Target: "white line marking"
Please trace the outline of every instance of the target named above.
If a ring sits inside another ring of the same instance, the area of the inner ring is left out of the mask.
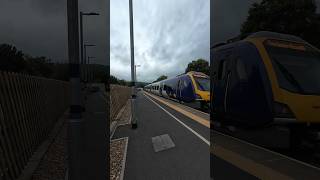
[[[176,99],[164,97],[165,96],[160,96],[157,94],[152,93],[150,94],[157,95],[159,97],[160,97],[166,100],[172,101],[178,104],[191,110],[193,110],[203,114],[206,115],[210,116],[210,113],[207,113],[191,107],[183,104],[180,104]],[[150,92],[145,92],[148,93]],[[176,106],[178,106],[177,104]]]
[[[198,137],[208,145],[210,146],[210,142],[207,140],[202,136],[195,131],[184,123],[169,112],[153,100],[146,95],[143,95],[146,97],[160,108],[173,118],[182,125],[190,131],[195,135]]]
[[[228,137],[235,140],[240,142],[244,144],[250,145],[256,148],[261,149],[270,153],[275,154],[283,158],[284,159],[288,159],[297,163],[298,163],[302,164],[311,168],[313,168],[317,170],[320,170],[320,168],[317,167],[312,165],[296,159],[290,157],[274,151],[272,151],[263,147],[256,145],[240,139],[234,137],[226,134],[224,134],[214,130],[214,133],[216,133],[226,137]]]

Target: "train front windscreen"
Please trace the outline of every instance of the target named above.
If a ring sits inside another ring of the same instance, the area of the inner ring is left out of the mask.
[[[281,42],[276,44],[274,43],[269,43],[265,44],[267,50],[270,57],[277,76],[278,82],[280,87],[287,90],[295,93],[304,94],[309,94],[320,95],[320,53],[307,45],[295,43],[283,43]]]
[[[195,80],[197,84],[199,90],[204,91],[210,91],[210,79],[208,78],[198,77],[194,77]]]

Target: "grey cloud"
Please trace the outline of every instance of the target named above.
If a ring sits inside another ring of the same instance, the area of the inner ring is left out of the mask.
[[[27,0],[32,8],[41,15],[46,16],[59,15],[64,14],[66,17],[66,13],[67,1],[65,0]]]
[[[213,3],[213,21],[212,19],[213,24],[213,26],[212,24],[213,30],[212,29],[211,33],[214,43],[212,44],[219,42],[224,41],[238,35],[240,33],[240,29],[241,25],[246,19],[248,15],[248,11],[251,6],[254,2],[261,2],[261,0],[243,0],[239,1],[231,0],[214,0]],[[316,0],[317,8],[318,6],[317,11],[320,12],[320,0]]]
[[[174,76],[183,73],[188,63],[197,58],[204,58],[209,60],[209,30],[209,0],[177,0],[173,1],[169,0],[156,0],[152,1],[142,0],[136,0],[134,3],[134,20],[135,42],[135,56],[136,62],[142,65],[141,71],[138,71],[138,78],[147,81],[152,81],[161,75]],[[127,17],[120,17],[116,14],[124,14],[119,10],[114,10],[115,13],[111,13],[111,18],[116,22],[111,24],[111,29],[114,29],[111,33],[111,44],[121,42],[128,46],[128,37],[122,38],[118,36],[122,33],[120,27],[116,32],[114,26],[119,26],[116,20],[124,22]],[[122,60],[111,59],[111,72],[122,78],[126,76],[130,72],[130,68],[125,74],[124,71],[118,72],[120,67],[114,67]],[[113,7],[119,8],[120,4],[124,6],[120,1],[111,1]],[[129,29],[129,26],[124,27]]]
[[[213,3],[213,30],[211,31],[213,38],[214,43],[212,44],[219,42],[224,41],[238,35],[240,33],[240,29],[241,25],[245,20],[248,14],[248,11],[251,5],[255,2],[259,2],[262,0],[243,0],[239,1],[229,0],[214,0]]]
[[[129,52],[130,52],[129,48],[127,46],[117,45],[116,46],[112,46],[111,48],[113,51],[112,50],[111,54],[114,58],[119,60],[122,65],[126,66],[130,66],[131,61]]]
[[[55,61],[62,61],[67,62],[67,19],[66,12],[67,0],[2,0],[0,8],[0,39],[1,39],[0,43],[7,43],[15,45],[16,47],[24,52],[33,56],[46,56]],[[96,48],[87,50],[91,56],[96,56],[95,63],[104,64],[108,64],[106,57],[107,48],[106,35],[107,26],[105,14],[106,8],[106,1],[102,0],[93,0],[89,1],[83,0],[79,0],[79,10],[91,11],[92,10],[99,11],[101,14],[99,18],[95,17],[86,18],[84,23],[85,27],[84,35],[86,40],[91,42],[97,44]]]

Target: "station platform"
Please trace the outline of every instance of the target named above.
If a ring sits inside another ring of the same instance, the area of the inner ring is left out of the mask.
[[[180,177],[187,177],[179,172],[190,174],[189,179],[193,179],[195,174],[202,174],[202,177],[209,177],[208,169],[202,163],[208,163],[204,158],[211,159],[211,174],[214,180],[225,179],[309,179],[307,180],[319,179],[320,175],[320,169],[311,165],[272,151],[262,147],[217,131],[210,129],[210,114],[189,107],[176,101],[142,91],[139,94],[137,109],[138,117],[138,130],[141,125],[143,129],[134,132],[124,128],[117,130],[115,137],[119,138],[124,135],[129,136],[132,140],[130,145],[129,141],[128,154],[129,160],[128,164],[133,164],[137,165],[141,162],[146,162],[143,158],[151,160],[147,156],[154,156],[150,143],[152,137],[158,134],[169,134],[172,138],[177,148],[176,150],[171,150],[172,155],[168,155],[168,157],[163,157],[165,160],[158,159],[157,162],[168,163],[166,166],[160,165],[161,169],[149,171],[153,173],[163,172],[173,164],[175,164],[174,168],[169,170],[167,176]],[[132,168],[126,169],[128,177],[142,177],[137,169]],[[188,159],[192,159],[192,161],[202,168],[195,168],[194,164],[186,168],[185,164]],[[145,147],[149,147],[149,151],[141,150],[145,155],[138,155],[138,151],[136,146]],[[183,123],[174,123],[170,121],[175,118],[179,120]],[[187,149],[190,154],[180,153]],[[145,171],[151,167],[143,165]],[[172,116],[165,115],[165,111],[169,112]],[[189,173],[195,170],[200,172],[196,173]],[[166,159],[175,155],[176,158]],[[182,160],[175,162],[177,157]],[[178,168],[185,167],[186,169],[182,170]],[[153,105],[152,101],[159,105]],[[130,157],[130,153],[135,154]],[[192,154],[190,150],[195,151]],[[204,150],[208,147],[208,151]],[[148,127],[145,126],[147,122]],[[182,147],[180,143],[184,144]]]
[[[120,126],[116,129],[112,139],[128,138],[128,142],[123,179],[129,180],[158,179],[186,179],[195,180],[199,179],[203,180],[210,179],[210,158],[209,147],[210,129],[176,110],[181,110],[181,107],[176,106],[171,103],[168,107],[164,101],[158,100],[152,96],[139,91],[135,102],[135,111],[137,122],[137,129],[131,129],[131,126]],[[183,112],[193,116],[190,109]]]

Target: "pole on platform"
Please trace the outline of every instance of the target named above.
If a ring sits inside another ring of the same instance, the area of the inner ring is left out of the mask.
[[[131,82],[132,90],[131,107],[131,116],[132,128],[135,129],[137,128],[137,120],[135,116],[135,110],[134,106],[136,97],[135,84],[135,75],[134,70],[135,72],[134,55],[134,40],[133,23],[133,15],[132,0],[129,0],[129,10],[130,28],[130,38],[131,56]]]
[[[81,148],[80,139],[80,130],[82,119],[81,93],[80,76],[79,53],[79,37],[78,14],[78,0],[67,0],[67,8],[68,30],[68,52],[70,72],[71,95],[70,110],[68,125],[68,135],[69,139],[68,144],[68,180],[77,180],[81,179],[80,174],[81,162],[81,158],[79,153]]]

